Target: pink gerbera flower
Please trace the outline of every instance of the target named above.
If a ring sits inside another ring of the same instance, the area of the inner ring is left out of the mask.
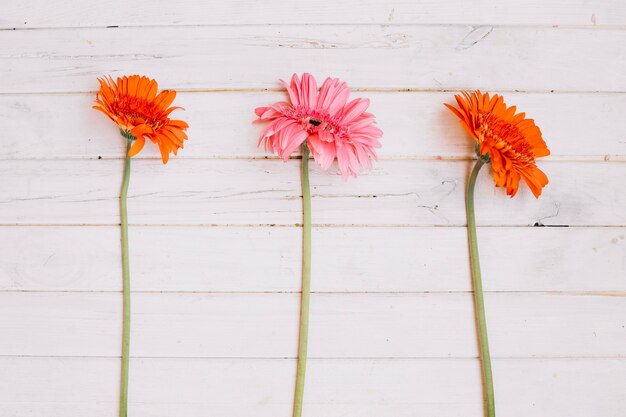
[[[259,144],[264,143],[266,149],[278,154],[285,161],[305,140],[315,160],[325,171],[337,159],[340,171],[345,180],[350,175],[357,177],[360,167],[371,168],[371,158],[377,159],[375,148],[382,146],[378,140],[382,135],[382,131],[377,127],[374,115],[366,112],[370,100],[358,98],[348,102],[350,91],[346,83],[338,79],[326,78],[318,93],[316,78],[305,72],[301,81],[295,73],[292,77],[290,85],[281,79],[289,94],[289,102],[277,102],[270,106],[256,108],[255,113],[259,117],[258,121],[266,121],[270,122],[261,135]]]

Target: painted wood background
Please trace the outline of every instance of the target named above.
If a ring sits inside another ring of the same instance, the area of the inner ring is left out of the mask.
[[[470,287],[463,198],[473,144],[443,106],[459,88],[501,92],[540,124],[553,155],[539,163],[551,180],[538,202],[526,188],[513,200],[496,190],[486,169],[479,178],[477,211],[499,416],[504,417],[626,417],[626,3],[619,0],[511,0],[277,1],[63,1],[27,0],[3,4],[0,16],[0,417],[114,417],[117,411],[121,325],[121,280],[118,203],[124,145],[113,124],[91,108],[98,76],[140,73],[156,77],[163,88],[176,88],[190,126],[188,147],[164,167],[150,146],[134,161],[129,200],[133,305],[130,416],[289,417],[293,393],[300,270],[300,196],[297,158],[285,163],[255,147],[260,128],[252,125],[254,107],[274,101],[282,95],[276,79],[307,71],[322,79],[329,74],[347,80],[358,96],[368,96],[385,134],[378,164],[356,180],[342,181],[336,170],[313,173],[313,289],[309,372],[305,400],[306,417],[481,417],[483,408]]]

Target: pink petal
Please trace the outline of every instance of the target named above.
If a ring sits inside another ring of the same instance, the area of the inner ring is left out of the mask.
[[[280,80],[280,83],[285,87],[288,92],[290,100],[291,103],[294,107],[299,105],[299,97],[297,84],[298,86],[299,82],[297,82],[297,75],[293,73],[291,84],[291,86],[283,80]]]
[[[332,118],[339,113],[347,101],[350,93],[350,90],[345,82],[342,82],[338,79],[327,78],[322,85],[319,95],[318,94],[317,108],[325,110]]]
[[[316,106],[317,102],[317,84],[315,78],[311,75],[305,72],[302,77],[300,103],[308,108],[312,108]]]
[[[379,138],[381,137],[383,132],[376,126],[374,125],[368,125],[351,131],[351,136],[355,136],[368,137],[375,139]]]
[[[370,156],[372,152],[366,147],[360,144],[353,144],[354,148],[360,165],[369,170],[372,166]]]
[[[284,117],[276,119],[269,124],[264,130],[261,135],[261,139],[269,137],[276,134],[279,131],[292,124],[297,122],[291,119]]]
[[[335,135],[331,133],[331,132],[324,129],[320,129],[322,130],[318,130],[317,133],[322,141],[329,142],[334,142],[335,140]]]
[[[361,116],[365,110],[369,107],[370,101],[367,99],[362,99],[358,98],[353,100],[344,107],[341,117],[342,123],[349,123]]]
[[[311,135],[307,140],[309,147],[316,162],[323,170],[327,170],[332,164],[336,156],[336,148],[334,143],[321,140],[318,135]]]
[[[376,123],[376,121],[374,117],[366,117],[364,113],[356,119],[354,120],[349,124],[352,131],[357,130]]]
[[[291,83],[291,89],[293,90],[294,94],[297,98],[297,104],[293,104],[295,105],[293,106],[302,104],[301,99],[302,96],[301,91],[302,89],[300,80],[295,72],[292,76]]]
[[[289,157],[307,138],[309,134],[305,129],[297,129],[298,125],[294,128],[294,132],[290,132],[289,136],[285,138],[286,146],[284,146],[280,155],[283,160],[287,161]]]
[[[271,120],[280,117],[284,116],[284,108],[283,104],[290,106],[287,102],[280,102],[268,107],[260,107],[254,110],[255,112],[260,119],[265,120]]]
[[[381,146],[380,142],[377,139],[369,137],[359,136],[351,136],[352,142],[352,143],[357,144],[359,144],[368,148],[369,148],[370,152],[375,153],[375,148],[380,148]]]
[[[261,115],[266,112],[269,107],[256,107],[254,111],[257,116],[259,117],[263,116]]]
[[[353,175],[354,177],[358,176],[358,171],[354,168],[358,165],[354,153],[351,152],[345,144],[341,146],[337,146],[337,159],[340,171],[344,180],[347,180],[350,175]]]

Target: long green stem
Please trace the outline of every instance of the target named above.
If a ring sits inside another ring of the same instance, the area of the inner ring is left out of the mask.
[[[120,196],[121,235],[122,257],[123,283],[123,329],[122,352],[121,384],[120,397],[120,417],[127,417],[128,393],[129,358],[130,336],[130,274],[129,265],[128,232],[127,196],[130,174],[131,162],[128,153],[133,140],[127,139],[127,149],[124,168],[124,173]]]
[[[307,146],[303,143],[302,150],[301,177],[301,183],[303,199],[303,227],[302,262],[302,280],[299,337],[297,372],[293,412],[293,417],[301,417],[302,411],[306,368],[308,339],[309,319],[310,291],[311,251],[311,203],[308,162],[309,162],[309,151]]]
[[[468,232],[468,238],[474,298],[476,320],[484,388],[484,398],[486,405],[486,415],[489,417],[495,417],[495,403],[491,361],[488,340],[480,267],[476,230],[474,203],[474,189],[477,176],[481,168],[484,164],[484,159],[479,158],[470,175],[467,188],[466,201]]]

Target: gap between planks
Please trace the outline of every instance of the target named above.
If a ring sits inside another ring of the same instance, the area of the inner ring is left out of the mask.
[[[509,290],[483,290],[485,294],[545,295],[560,296],[610,297],[626,297],[626,291],[567,291],[521,290],[517,291]],[[274,295],[279,294],[300,294],[300,291],[251,291],[247,290],[241,291],[174,290],[131,290],[131,294],[188,294],[211,295],[255,295],[270,294]],[[432,294],[436,295],[449,294],[472,294],[473,291],[464,290],[452,291],[435,290],[433,291],[316,291],[312,290],[310,294],[329,295],[393,295],[404,296],[425,295]],[[0,293],[33,293],[56,294],[121,294],[123,290],[49,290],[43,289],[39,290],[21,289],[0,289]]]
[[[471,361],[478,360],[478,356],[453,356],[430,357],[426,356],[404,357],[335,357],[329,356],[327,357],[318,356],[307,358],[311,360],[350,361],[467,361]],[[239,357],[235,356],[227,357],[210,357],[188,356],[183,357],[177,356],[147,356],[131,355],[130,357],[138,360],[142,359],[155,360],[184,360],[217,361],[233,360],[244,361],[295,361],[298,357],[281,356],[271,357],[267,356],[249,357]],[[566,361],[573,360],[591,360],[595,361],[610,360],[626,360],[626,355],[620,355],[588,356],[590,355],[566,356],[559,355],[549,356],[544,355],[524,356],[491,356],[492,359],[501,361],[542,360],[562,360]],[[12,355],[0,354],[0,358],[45,359],[71,359],[82,360],[113,359],[120,358],[120,356],[104,356],[100,355],[90,356],[80,356],[72,355],[64,356],[42,355]]]
[[[165,228],[169,227],[174,228],[196,228],[200,227],[207,228],[301,228],[304,226],[300,223],[288,224],[270,224],[266,223],[250,224],[233,224],[187,223],[174,224],[144,223],[129,223],[129,227]],[[312,228],[412,228],[416,229],[429,228],[467,228],[463,225],[437,225],[415,224],[323,224],[317,224],[313,223]],[[121,223],[80,223],[76,224],[72,223],[0,223],[0,228],[5,227],[119,227]],[[520,225],[508,225],[510,224],[496,225],[493,224],[477,226],[478,229],[485,228],[532,228],[536,227],[559,228],[618,228],[625,228],[626,225]]]
[[[392,93],[457,93],[463,91],[477,90],[476,88],[460,87],[436,89],[424,88],[393,88],[369,87],[367,88],[351,88],[351,92],[369,92]],[[626,90],[613,90],[609,91],[599,90],[576,90],[576,91],[552,89],[549,90],[543,89],[534,90],[530,89],[498,89],[493,91],[498,93],[545,94],[578,94],[582,95],[586,94],[590,95],[597,94],[625,94]],[[207,89],[190,89],[178,88],[176,93],[271,93],[286,92],[286,89],[276,88],[239,88],[225,89],[221,88]],[[0,92],[0,96],[19,95],[84,95],[89,94],[94,95],[98,92],[95,90],[82,90],[80,91],[56,91],[50,92],[42,91],[20,92]],[[480,89],[484,91],[492,91],[492,89]]]
[[[371,26],[390,27],[489,27],[501,29],[547,29],[545,28],[564,30],[626,30],[626,25],[597,24],[593,23],[588,24],[501,24],[472,22],[456,23],[417,23],[395,22],[370,22],[356,23],[348,22],[318,23],[301,23],[297,24],[291,23],[222,23],[200,24],[157,24],[117,25],[71,26],[49,26],[27,27],[8,27],[0,28],[0,31],[31,31],[84,30],[119,29],[155,29],[178,28],[218,28],[256,27],[279,26],[295,26],[293,25],[328,27],[340,26],[349,27]]]

